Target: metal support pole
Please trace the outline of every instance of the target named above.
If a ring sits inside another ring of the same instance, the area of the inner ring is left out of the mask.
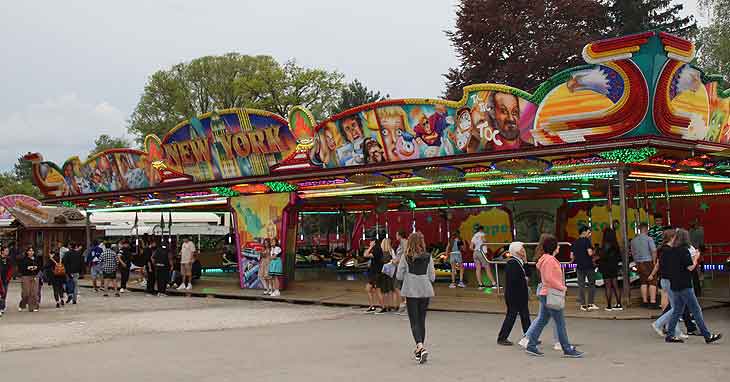
[[[86,213],[85,220],[86,241],[86,250],[89,250],[91,246],[91,238],[90,221],[90,217],[91,213],[87,211]]]
[[[665,191],[666,211],[666,224],[664,225],[670,226],[672,225],[671,220],[671,208],[670,201],[668,184],[668,180],[666,178],[665,181]]]
[[[650,211],[649,200],[648,187],[648,183],[645,179],[644,182],[644,198],[645,204],[644,202],[645,207],[646,217],[646,221],[647,226],[651,226],[649,209]]]
[[[621,168],[618,172],[620,207],[620,225],[624,250],[622,254],[623,266],[622,265],[624,295],[626,298],[626,307],[630,306],[631,297],[630,292],[629,259],[628,221],[627,210],[625,169]]]

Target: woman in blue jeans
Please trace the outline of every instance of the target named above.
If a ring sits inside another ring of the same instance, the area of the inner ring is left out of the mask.
[[[692,274],[699,263],[699,252],[690,253],[690,240],[688,231],[680,228],[676,234],[673,248],[663,255],[662,261],[670,275],[670,285],[672,292],[672,298],[671,303],[673,307],[672,316],[667,328],[668,334],[664,341],[671,343],[683,343],[684,341],[674,335],[678,321],[686,306],[692,314],[707,344],[717,341],[722,338],[722,333],[714,334],[710,332],[704,321],[701,308],[696,298],[692,285]]]
[[[540,307],[537,319],[533,322],[527,334],[529,341],[526,351],[529,354],[535,356],[541,356],[545,355],[537,348],[539,338],[543,329],[548,323],[551,317],[555,322],[559,340],[565,357],[578,358],[582,357],[583,353],[577,350],[574,346],[570,344],[567,333],[564,315],[562,309],[553,309],[546,307],[547,299],[548,289],[553,289],[565,292],[567,290],[559,261],[554,256],[559,252],[558,241],[552,236],[546,239],[543,247],[544,253],[538,261],[537,267],[540,272],[542,281],[542,285],[538,294],[539,295]]]

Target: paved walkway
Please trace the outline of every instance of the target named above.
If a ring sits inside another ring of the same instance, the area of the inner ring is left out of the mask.
[[[367,306],[368,300],[364,288],[364,283],[355,281],[305,281],[295,282],[279,297],[264,296],[261,290],[248,290],[239,288],[236,279],[231,277],[206,277],[195,284],[193,290],[181,292],[170,289],[169,293],[175,295],[179,294],[200,297],[232,298],[265,301],[281,301],[300,304],[315,304],[331,306],[345,306],[356,307]],[[480,291],[474,288],[458,289],[449,289],[448,284],[435,283],[436,295],[429,309],[437,311],[504,314],[506,310],[502,296],[498,294],[496,289]],[[566,317],[584,317],[598,319],[645,319],[656,318],[662,311],[650,309],[639,308],[638,289],[632,292],[634,307],[618,312],[607,312],[603,310],[606,305],[602,288],[598,288],[596,294],[596,303],[602,310],[591,312],[583,312],[578,309],[575,299],[577,290],[570,288],[566,312]],[[724,306],[725,302],[718,300],[703,301],[704,309],[711,309]],[[534,298],[531,302],[531,312],[536,313],[538,309],[538,303]],[[130,290],[143,291],[136,282],[130,282]],[[81,283],[87,287],[91,281],[84,279]]]

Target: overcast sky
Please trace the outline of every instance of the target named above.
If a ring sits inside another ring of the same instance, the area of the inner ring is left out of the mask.
[[[147,76],[156,70],[200,56],[236,52],[247,54],[270,54],[281,62],[294,57],[302,65],[341,71],[349,80],[357,78],[370,88],[389,94],[393,97],[439,97],[443,90],[443,73],[456,64],[454,52],[443,31],[453,29],[456,0],[407,1],[403,0],[335,1],[317,0],[295,1],[260,0],[256,1],[90,0],[7,0],[0,3],[0,134],[0,171],[10,170],[17,157],[29,151],[36,151],[60,165],[68,156],[79,155],[83,160],[99,134],[126,135],[126,122],[142,92]],[[687,14],[696,14],[696,0],[687,0]]]

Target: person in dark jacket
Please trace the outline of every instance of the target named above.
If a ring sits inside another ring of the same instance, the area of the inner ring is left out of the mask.
[[[602,274],[604,280],[607,305],[605,311],[623,311],[622,300],[622,291],[618,284],[619,262],[621,255],[616,233],[614,229],[608,227],[603,232],[603,237],[600,249],[600,255],[598,263],[599,270]],[[614,296],[615,298],[615,305],[611,303]]]
[[[154,264],[156,276],[158,296],[162,297],[166,296],[167,285],[170,277],[170,269],[172,269],[173,264],[173,260],[170,255],[168,249],[160,245],[157,245],[152,255],[152,263]]]
[[[66,303],[70,303],[77,304],[78,294],[78,280],[82,271],[84,260],[81,249],[83,247],[79,244],[71,244],[71,248],[69,252],[67,252],[62,261],[66,271],[67,279],[66,290],[68,295]]]
[[[38,289],[39,289],[37,276],[41,268],[41,260],[36,256],[33,247],[27,248],[23,257],[18,260],[18,272],[21,276],[21,300],[19,304],[19,311],[23,311],[27,307],[29,311],[37,312],[39,308],[39,302],[38,298],[39,294]]]
[[[157,242],[153,240],[143,242],[145,243],[144,247],[142,251],[142,260],[145,264],[144,266],[146,289],[146,294],[151,295],[155,295],[156,273],[156,269],[152,256],[157,248]]]
[[[131,267],[132,263],[133,253],[132,249],[128,240],[124,239],[125,240],[120,241],[119,248],[119,256],[120,260],[119,267],[119,271],[121,275],[121,284],[119,292],[123,293],[128,291],[127,286],[130,275]]]
[[[671,303],[674,308],[671,318],[667,327],[667,334],[665,341],[671,343],[680,343],[685,342],[680,338],[675,337],[676,326],[686,306],[690,311],[707,344],[715,342],[722,338],[722,333],[712,334],[705,324],[701,308],[694,293],[692,282],[692,274],[698,265],[700,255],[698,251],[691,251],[689,233],[683,229],[678,229],[676,235],[672,250],[662,255],[662,261],[665,265],[665,269],[670,278],[670,287],[672,291],[672,298]]]
[[[508,260],[505,269],[505,301],[507,308],[507,313],[497,339],[498,344],[506,346],[514,345],[508,338],[514,325],[517,315],[520,316],[523,333],[526,333],[531,324],[528,303],[528,291],[527,274],[525,270],[526,254],[523,242],[512,242],[509,247],[510,258]]]
[[[6,300],[8,291],[9,283],[12,277],[12,265],[13,261],[9,256],[10,251],[9,247],[0,247],[0,317],[4,314],[6,307]]]

